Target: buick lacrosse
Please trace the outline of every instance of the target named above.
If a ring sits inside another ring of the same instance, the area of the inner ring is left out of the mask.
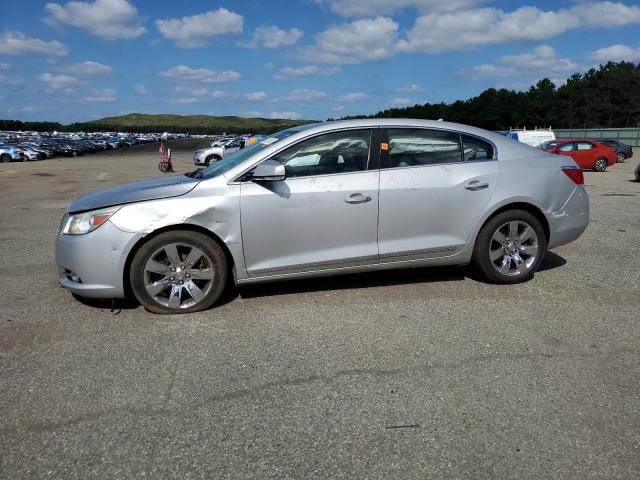
[[[118,298],[132,295],[148,310],[158,313],[183,313],[203,310],[215,304],[227,283],[241,284],[387,269],[441,265],[471,264],[484,278],[493,283],[510,284],[529,280],[540,266],[546,250],[576,240],[588,226],[588,198],[583,186],[583,173],[570,157],[556,156],[484,130],[448,122],[401,119],[370,119],[312,124],[281,131],[214,164],[191,173],[132,183],[83,196],[72,203],[63,217],[55,248],[60,284],[81,297]]]

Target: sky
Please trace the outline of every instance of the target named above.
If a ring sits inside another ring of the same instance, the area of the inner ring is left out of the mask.
[[[1,0],[0,11],[0,118],[69,123],[135,112],[248,116],[320,120],[347,115],[370,114],[388,108],[469,98],[490,87],[523,90],[545,76],[560,85],[567,77],[611,60],[640,62],[640,1],[414,0],[276,0],[226,1],[198,0],[108,0],[55,2]]]

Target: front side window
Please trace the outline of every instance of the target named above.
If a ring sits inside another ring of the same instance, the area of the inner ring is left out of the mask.
[[[595,147],[590,143],[588,142],[578,142],[577,147],[578,150],[589,150]]]
[[[462,161],[460,138],[458,134],[451,132],[423,129],[388,129],[389,142],[388,147],[388,164],[390,168],[397,168],[430,165],[457,162]]]
[[[300,142],[278,154],[272,159],[284,164],[287,178],[322,175],[363,171],[367,169],[372,133],[371,129],[362,129],[323,134]]]
[[[575,150],[574,145],[574,143],[565,143],[558,148],[559,151],[565,152],[569,152]]]

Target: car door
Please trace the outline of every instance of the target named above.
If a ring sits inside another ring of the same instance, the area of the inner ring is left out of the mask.
[[[377,165],[379,150],[379,129],[350,129],[322,134],[301,141],[270,157],[285,165],[286,180],[271,182],[242,182],[241,187],[241,224],[245,263],[248,275],[252,277],[346,267],[376,263],[378,259],[377,235],[379,171]]]
[[[496,187],[499,175],[499,164],[495,157],[495,149],[491,143],[476,137],[442,130],[395,128],[382,131],[379,212],[379,250],[381,262],[426,259],[449,255],[461,249],[468,240],[472,231],[483,213]]]
[[[224,155],[225,157],[230,155],[240,150],[241,140],[243,139],[239,138],[236,138],[230,142],[225,145],[224,150]]]
[[[573,157],[576,162],[581,168],[588,169],[592,168],[597,156],[596,150],[596,146],[592,143],[582,141],[584,142],[576,142],[576,149]]]

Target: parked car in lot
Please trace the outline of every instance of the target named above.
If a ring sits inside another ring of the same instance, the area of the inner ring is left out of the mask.
[[[562,139],[545,143],[540,148],[551,153],[570,157],[583,169],[589,169],[598,172],[604,172],[607,167],[616,163],[616,151],[591,139]]]
[[[8,145],[0,145],[0,162],[7,163],[13,161],[22,161],[26,159],[23,153],[18,149]]]
[[[200,149],[195,152],[193,158],[195,165],[204,166],[208,166],[213,163],[217,162],[225,157],[237,152],[250,144],[255,143],[259,138],[260,140],[264,137],[245,136],[237,137],[225,142],[220,146]]]
[[[635,170],[635,178],[637,182],[640,182],[640,163],[639,163]]]
[[[471,263],[489,282],[508,284],[529,280],[542,263],[546,250],[576,240],[588,225],[588,196],[583,188],[583,173],[570,157],[555,156],[477,128],[438,121],[391,119],[367,119],[298,126],[278,133],[206,168],[187,174],[136,182],[80,197],[65,212],[56,242],[56,259],[60,284],[82,297],[120,298],[132,293],[150,312],[184,314],[213,306],[228,282],[243,284],[384,269]]]
[[[624,143],[618,140],[612,139],[602,139],[597,141],[608,147],[613,149],[616,153],[616,158],[618,163],[623,163],[626,159],[631,158],[633,154],[633,150],[631,146]]]

